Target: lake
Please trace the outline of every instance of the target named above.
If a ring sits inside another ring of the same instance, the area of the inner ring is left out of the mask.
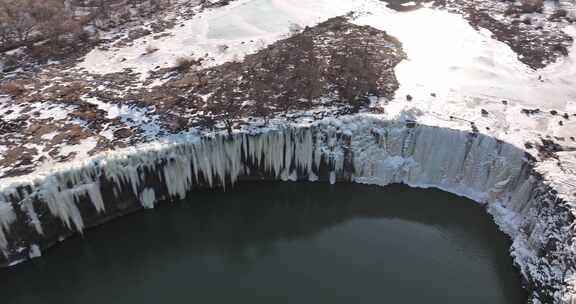
[[[469,200],[437,190],[413,189],[400,185],[382,187],[348,184],[251,182],[240,184],[226,191],[206,190],[195,192],[188,201],[162,204],[156,210],[141,212],[114,220],[102,226],[86,231],[84,237],[74,237],[45,252],[43,257],[8,269],[0,269],[0,298],[2,303],[81,303],[85,304],[120,303],[252,303],[379,303],[506,304],[525,303],[527,296],[521,285],[519,271],[513,267],[508,251],[511,242],[497,228],[481,206]]]

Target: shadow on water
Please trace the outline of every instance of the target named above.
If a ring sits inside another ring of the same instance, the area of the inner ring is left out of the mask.
[[[527,297],[520,286],[520,279],[507,253],[510,243],[477,203],[437,190],[412,189],[398,184],[384,188],[349,184],[330,185],[321,183],[262,183],[244,183],[226,192],[208,190],[196,192],[189,201],[179,204],[165,204],[151,212],[143,212],[113,221],[101,227],[87,231],[85,238],[73,238],[46,252],[43,258],[8,269],[0,270],[0,297],[3,303],[222,303],[349,303],[353,301],[363,303],[524,303]]]

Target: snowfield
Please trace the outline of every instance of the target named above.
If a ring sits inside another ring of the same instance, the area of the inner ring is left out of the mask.
[[[335,16],[343,15],[355,9],[362,1],[355,0],[349,1],[294,1],[262,0],[252,1],[242,0],[233,2],[227,6],[202,13],[189,20],[182,20],[181,25],[167,32],[170,36],[153,41],[145,37],[137,40],[129,47],[104,51],[96,50],[87,55],[85,61],[78,66],[94,73],[109,73],[120,72],[126,69],[131,69],[144,74],[153,70],[158,66],[166,68],[173,66],[177,58],[185,56],[203,57],[206,53],[213,58],[208,64],[212,66],[233,60],[240,60],[245,54],[253,53],[271,43],[287,36],[292,25],[313,25]],[[159,47],[158,51],[152,54],[143,56],[148,45]],[[225,51],[220,48],[224,45],[229,48]]]
[[[419,187],[436,187],[485,203],[499,227],[514,240],[511,253],[528,282],[533,303],[576,303],[576,232],[574,222],[576,215],[576,45],[571,46],[568,56],[539,70],[532,69],[521,62],[515,52],[485,29],[476,29],[460,15],[427,6],[410,12],[397,12],[376,0],[237,0],[226,6],[205,10],[190,18],[177,17],[177,24],[158,39],[143,37],[122,48],[94,49],[72,70],[101,75],[131,70],[139,74],[139,87],[156,70],[173,66],[178,58],[183,56],[206,57],[202,69],[241,59],[289,35],[300,27],[313,26],[332,17],[350,14],[353,24],[375,27],[399,39],[408,58],[395,69],[400,86],[393,99],[374,99],[373,106],[382,108],[382,113],[357,115],[318,121],[273,119],[268,127],[246,122],[228,141],[222,132],[205,133],[194,128],[174,135],[162,129],[152,106],[148,108],[106,102],[85,96],[83,101],[105,112],[108,118],[117,118],[129,128],[144,130],[145,141],[123,149],[106,150],[91,156],[99,137],[112,138],[115,129],[105,128],[75,144],[61,147],[60,154],[74,155],[64,163],[52,159],[48,152],[33,159],[43,163],[28,174],[0,179],[0,247],[9,265],[35,256],[58,239],[102,222],[98,216],[107,212],[127,213],[112,206],[114,200],[132,201],[140,208],[150,208],[163,199],[184,197],[198,185],[226,185],[251,174],[257,169],[269,179],[348,181],[382,185],[399,182]],[[77,106],[37,105],[32,109],[12,104],[10,98],[0,96],[0,116],[10,123],[29,110],[62,121]],[[22,240],[11,234],[18,225],[28,226],[34,238]],[[5,157],[10,143],[0,142],[0,158]],[[565,32],[576,38],[576,25],[566,25]],[[54,222],[50,217],[60,219],[66,229],[55,229]],[[57,135],[51,131],[42,137],[47,142]],[[0,176],[12,167],[0,167]],[[18,214],[28,221],[25,225],[19,222]],[[159,49],[146,55],[148,46]],[[41,243],[43,235],[48,241]]]
[[[290,25],[312,26],[331,17],[353,12],[358,16],[353,22],[359,25],[368,25],[387,32],[400,40],[409,58],[397,67],[396,72],[401,86],[394,101],[385,101],[394,115],[401,111],[410,112],[414,108],[423,113],[419,120],[435,124],[453,117],[475,122],[481,130],[483,125],[491,127],[481,131],[523,146],[526,140],[546,135],[569,138],[576,125],[576,119],[565,121],[562,127],[558,126],[558,120],[545,113],[525,120],[520,109],[539,109],[543,112],[555,111],[572,115],[576,113],[576,52],[573,45],[568,57],[536,72],[520,62],[514,52],[505,44],[491,38],[491,33],[486,30],[476,30],[459,15],[430,8],[400,13],[387,8],[385,3],[375,0],[345,0],[323,1],[288,0],[245,0],[233,2],[228,6],[203,12],[168,32],[172,35],[153,41],[161,50],[143,57],[147,44],[146,37],[135,41],[133,46],[120,49],[93,50],[79,66],[91,72],[104,74],[129,69],[145,74],[157,67],[170,67],[178,57],[194,55],[201,57],[208,53],[210,59],[205,66],[211,66],[234,60],[240,60],[246,54],[250,54],[289,34]],[[566,32],[576,37],[576,26],[566,26]],[[411,103],[405,103],[407,94],[414,98]],[[481,108],[491,113],[486,117],[481,115]],[[223,52],[218,48],[223,45],[230,47]],[[576,141],[568,144],[576,146]]]
[[[311,26],[330,18],[352,12],[360,16],[354,22],[360,25],[368,25],[387,32],[400,40],[410,58],[398,68],[398,76],[402,78],[403,92],[412,93],[423,91],[421,98],[427,98],[431,91],[446,97],[471,96],[490,99],[507,99],[522,102],[523,106],[563,110],[576,107],[576,54],[571,51],[569,57],[542,70],[534,71],[518,61],[517,56],[507,45],[491,38],[491,33],[485,30],[477,31],[458,15],[428,8],[401,13],[388,9],[385,3],[377,0],[323,0],[315,1],[293,0],[244,0],[233,2],[228,6],[202,13],[189,20],[182,21],[181,25],[169,31],[170,36],[150,42],[146,37],[137,40],[129,47],[104,51],[96,49],[87,55],[85,61],[78,66],[91,72],[105,74],[131,69],[144,74],[159,67],[171,67],[178,57],[187,56],[203,57],[207,53],[212,59],[208,64],[213,66],[233,60],[241,60],[244,55],[252,53],[290,34],[291,25]],[[145,55],[147,45],[157,46],[159,50],[149,55]],[[570,26],[565,30],[576,37],[576,27]],[[223,52],[220,47],[225,45],[229,47]]]

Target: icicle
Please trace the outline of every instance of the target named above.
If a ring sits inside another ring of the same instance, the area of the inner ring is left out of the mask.
[[[29,258],[37,258],[42,256],[41,250],[39,246],[35,244],[32,244],[29,249]]]
[[[52,185],[49,187],[44,187],[39,193],[40,197],[46,202],[52,215],[53,215],[61,219],[68,229],[71,229],[71,220],[75,227],[78,232],[82,232],[84,225],[80,212],[75,203],[76,195],[73,190],[65,190],[61,191],[56,185]]]
[[[291,172],[292,168],[292,160],[294,153],[294,147],[292,141],[292,133],[293,135],[292,129],[290,129],[285,131],[284,137],[284,141],[283,145],[284,151],[284,157],[283,164],[284,168],[281,177],[281,179],[285,181],[290,179]]]
[[[190,161],[187,157],[183,156],[179,156],[173,155],[166,164],[163,170],[167,188],[170,196],[174,197],[178,197],[180,199],[184,199],[187,192],[191,189],[192,183],[192,170],[191,166]],[[212,175],[208,173],[210,176]]]
[[[97,211],[97,212],[101,213],[105,211],[105,207],[101,193],[100,189],[100,185],[97,183],[94,183],[86,185],[86,191],[93,205]]]
[[[530,177],[523,182],[519,189],[515,191],[510,201],[506,206],[516,212],[521,212],[530,200],[534,186],[533,185],[533,181],[532,177]]]
[[[16,220],[16,216],[12,207],[9,203],[0,202],[0,251],[5,251],[7,247],[7,240],[6,236],[10,231],[10,225]]]
[[[37,232],[41,235],[45,234],[44,233],[41,222],[40,221],[37,214],[34,209],[32,197],[29,197],[21,201],[22,209],[26,214],[31,223],[34,227],[36,231]]]
[[[155,200],[156,198],[154,189],[150,188],[145,188],[140,195],[140,201],[142,206],[147,209],[153,209],[155,206]]]
[[[510,181],[510,177],[506,179],[496,183],[490,192],[490,196],[493,201],[495,199],[505,192]]]
[[[335,184],[336,182],[336,173],[333,171],[330,172],[329,180],[330,184]]]

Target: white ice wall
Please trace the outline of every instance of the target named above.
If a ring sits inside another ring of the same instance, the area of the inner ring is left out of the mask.
[[[382,185],[402,183],[418,187],[436,187],[486,204],[495,221],[513,240],[512,254],[525,276],[541,281],[544,285],[559,282],[557,299],[563,299],[564,303],[573,303],[572,283],[567,282],[574,276],[559,259],[554,261],[543,272],[537,253],[551,236],[550,224],[552,220],[540,218],[534,207],[540,202],[535,192],[540,185],[527,168],[523,150],[485,135],[422,125],[407,126],[404,121],[385,121],[363,116],[349,118],[327,120],[312,126],[271,129],[257,134],[236,134],[231,137],[217,136],[206,139],[196,138],[184,142],[151,146],[142,149],[106,154],[74,167],[43,176],[28,184],[32,190],[26,197],[9,196],[18,182],[0,189],[0,249],[7,251],[11,224],[17,220],[11,207],[20,205],[31,220],[33,228],[42,235],[43,228],[30,201],[35,198],[46,204],[51,214],[60,219],[69,228],[81,232],[85,225],[78,204],[83,200],[89,200],[97,212],[106,213],[100,182],[103,178],[117,185],[114,193],[118,196],[127,186],[144,208],[154,208],[155,200],[167,196],[182,200],[195,186],[195,181],[201,180],[210,186],[226,186],[255,169],[272,179],[291,180],[304,176],[311,180],[317,180],[322,159],[331,171],[321,173],[332,182],[346,177],[355,182]],[[146,172],[156,172],[168,193],[156,193],[160,187],[146,183]],[[567,240],[575,234],[571,228],[553,236],[561,240]],[[565,264],[574,261],[573,252],[566,252]],[[10,199],[13,204],[2,203]]]

